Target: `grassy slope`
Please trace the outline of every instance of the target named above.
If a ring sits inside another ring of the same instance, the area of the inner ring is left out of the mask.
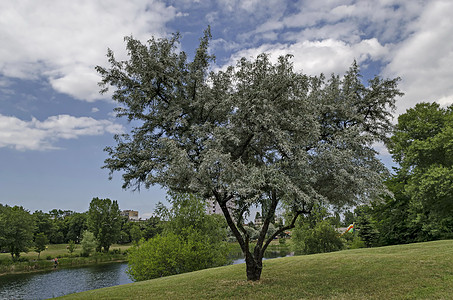
[[[65,299],[201,299],[206,298],[253,299],[414,299],[426,298],[433,299],[453,299],[453,240],[367,249],[350,250],[333,253],[281,258],[265,261],[261,282],[249,282],[245,280],[245,264],[210,269],[147,281],[90,291],[66,296]]]

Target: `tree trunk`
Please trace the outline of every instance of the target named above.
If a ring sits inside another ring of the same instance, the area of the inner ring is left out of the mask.
[[[256,281],[260,280],[262,269],[262,258],[257,258],[255,259],[250,253],[246,253],[246,268],[247,280]]]

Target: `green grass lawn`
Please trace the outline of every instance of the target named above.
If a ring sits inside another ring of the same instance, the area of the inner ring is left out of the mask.
[[[125,285],[89,291],[64,297],[66,299],[235,299],[453,299],[453,240],[366,249],[349,250],[331,253],[281,258],[265,261],[262,278],[259,282],[250,282],[245,279],[245,264],[235,265],[204,270]]]
[[[40,255],[40,259],[44,259],[48,256],[54,257],[61,256],[69,255],[69,252],[67,248],[68,244],[49,244],[46,250],[42,251]],[[38,253],[32,250],[26,253],[22,252],[19,256],[24,257],[31,259],[38,259]],[[110,250],[119,249],[123,252],[131,246],[129,245],[124,245],[114,244],[110,246]],[[0,253],[0,259],[4,259],[11,258],[11,253]],[[76,245],[76,248],[73,254],[78,254],[82,251],[82,247],[80,245]]]
[[[49,245],[47,249],[42,252],[38,261],[38,253],[33,251],[26,253],[21,253],[21,258],[26,258],[26,261],[12,262],[10,253],[0,253],[0,277],[7,274],[33,272],[52,269],[54,265],[51,259],[58,257],[59,266],[62,267],[87,265],[94,264],[117,261],[125,261],[127,256],[120,254],[93,253],[88,257],[80,257],[81,247],[79,244],[76,249],[71,255],[66,248],[67,244],[57,244],[55,245]],[[129,245],[119,245],[115,244],[110,247],[110,251],[120,249],[121,253],[122,253],[131,246]]]

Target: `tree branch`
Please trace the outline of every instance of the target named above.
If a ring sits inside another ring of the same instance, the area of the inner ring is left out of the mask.
[[[295,227],[295,223],[300,214],[309,214],[311,211],[311,209],[305,209],[305,205],[302,210],[300,210],[296,211],[294,216],[290,224],[281,228],[274,233],[266,242],[263,247],[263,255],[264,253],[271,241],[277,236],[283,232],[287,230],[291,229]]]
[[[248,249],[248,242],[244,241],[244,240],[235,223],[231,216],[231,215],[227,207],[227,201],[233,197],[225,197],[224,195],[223,199],[218,192],[214,190],[213,193],[223,213],[228,225],[232,231],[241,247],[241,248],[245,254]]]
[[[272,201],[263,224],[254,252],[255,256],[259,255],[261,258],[264,254],[265,248],[262,247],[267,232],[270,224],[275,214],[275,211],[279,201],[275,189],[273,189],[270,196]]]

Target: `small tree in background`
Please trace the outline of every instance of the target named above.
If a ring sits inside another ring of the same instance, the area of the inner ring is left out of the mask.
[[[305,254],[309,254],[331,252],[341,250],[344,246],[339,234],[335,229],[335,225],[331,223],[337,223],[337,218],[329,216],[328,210],[324,207],[320,205],[315,205],[310,216],[301,218],[292,232],[293,249],[297,252]]]
[[[38,259],[40,259],[40,253],[46,249],[46,246],[48,243],[49,242],[47,237],[46,236],[42,231],[35,236],[35,244],[34,249],[37,253],[38,251]]]
[[[379,233],[377,229],[374,221],[371,214],[371,209],[365,205],[360,207],[356,208],[355,212],[357,216],[355,225],[356,224],[358,235],[363,241],[367,247],[371,247],[375,245],[379,237]]]
[[[10,253],[13,261],[17,260],[20,256],[20,252],[27,252],[33,245],[33,233],[35,230],[34,218],[29,212],[22,207],[16,206],[12,207],[8,206],[4,206],[0,204],[0,249],[5,249]]]
[[[92,251],[97,247],[98,243],[93,233],[89,231],[84,231],[83,234],[82,241],[81,239],[82,252],[82,256],[89,256]]]
[[[71,252],[71,254],[75,251],[76,247],[76,245],[74,241],[72,240],[70,240],[68,246],[68,250],[70,254]]]
[[[142,232],[138,224],[134,224],[131,228],[130,231],[131,241],[135,243],[138,243],[143,236]]]

